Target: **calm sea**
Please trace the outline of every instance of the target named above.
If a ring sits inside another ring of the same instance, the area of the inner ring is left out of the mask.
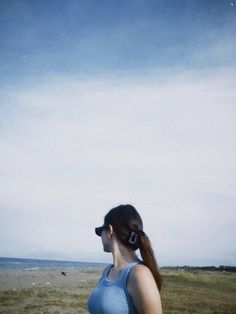
[[[107,264],[99,263],[89,263],[85,262],[69,261],[49,260],[43,259],[32,259],[14,258],[0,257],[0,269],[31,269],[52,268],[98,268],[103,267]]]

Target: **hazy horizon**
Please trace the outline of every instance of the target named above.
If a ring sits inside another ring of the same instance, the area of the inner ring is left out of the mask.
[[[32,260],[53,261],[70,262],[89,263],[102,264],[113,263],[112,259],[103,259],[101,262],[98,258],[98,260],[87,260],[85,259],[83,260],[62,258],[47,258],[46,256],[44,257],[29,257],[31,256],[26,257],[22,257],[4,256],[0,256],[0,258],[5,259],[21,259]],[[160,267],[185,267],[183,266],[192,267],[216,267],[223,266],[232,267],[236,267],[236,265],[220,264],[214,265],[216,264],[204,264],[200,265],[194,264],[187,264],[181,263],[183,264],[171,264],[173,265],[168,264],[158,265]]]

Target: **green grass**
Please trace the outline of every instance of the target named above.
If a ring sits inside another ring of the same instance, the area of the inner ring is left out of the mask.
[[[79,289],[76,291],[69,291],[61,289],[45,288],[31,288],[31,289],[15,291],[6,291],[1,293],[0,298],[0,313],[66,313],[87,313],[86,309],[86,305],[88,293],[87,289],[84,291]]]
[[[178,270],[163,270],[162,273],[164,281],[163,289],[161,293],[163,308],[163,312],[167,314],[193,313],[211,314],[209,313],[219,314],[236,313],[236,273],[228,273],[204,271]]]
[[[161,272],[164,280],[164,284],[161,293],[163,309],[163,314],[176,314],[191,313],[208,314],[212,313],[217,314],[236,314],[236,273],[227,273],[196,270],[169,270],[163,269]],[[33,287],[29,289],[13,291],[4,291],[0,293],[0,313],[17,313],[21,314],[30,313],[66,313],[70,314],[75,313],[87,313],[86,306],[88,295],[91,289],[95,284],[95,280],[89,280],[86,284],[80,283],[74,288],[39,288]]]

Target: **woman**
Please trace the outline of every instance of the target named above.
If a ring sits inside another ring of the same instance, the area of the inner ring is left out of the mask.
[[[111,252],[113,256],[113,265],[109,265],[104,269],[103,274],[96,286],[92,291],[88,300],[88,309],[91,314],[122,314],[129,313],[162,314],[162,308],[160,295],[159,291],[161,290],[162,281],[149,239],[143,230],[143,225],[141,217],[135,208],[131,205],[121,205],[110,210],[105,217],[103,226],[95,229],[96,234],[102,238],[103,248],[105,252]],[[136,249],[140,249],[142,260],[138,259],[135,253]]]

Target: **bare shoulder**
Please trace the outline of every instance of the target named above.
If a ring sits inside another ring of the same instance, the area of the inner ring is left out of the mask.
[[[139,264],[134,267],[133,267],[131,272],[130,275],[130,282],[136,284],[134,283],[138,284],[141,280],[141,282],[150,282],[155,283],[155,281],[151,272],[149,268],[146,266],[142,264]]]
[[[142,264],[137,264],[137,265],[133,267],[133,273],[136,274],[140,274],[142,275],[147,274],[151,274],[151,271],[150,270],[146,265]]]
[[[128,290],[139,313],[156,314],[162,314],[162,308],[160,294],[158,289],[154,278],[149,268],[143,264],[139,264],[132,268],[128,281],[127,286]]]

